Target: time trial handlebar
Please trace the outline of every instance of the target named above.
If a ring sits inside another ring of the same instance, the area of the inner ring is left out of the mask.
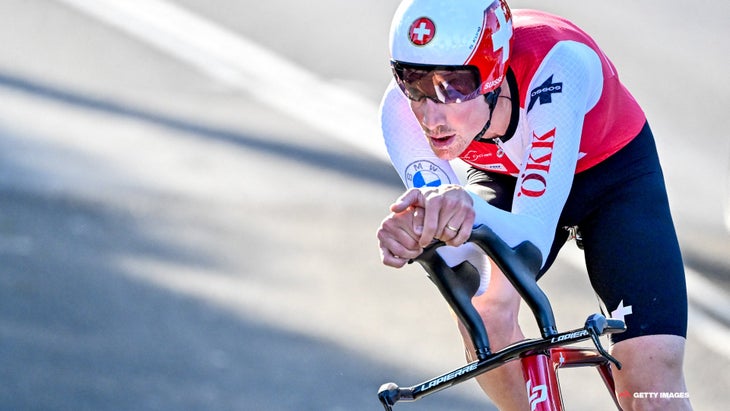
[[[542,255],[538,248],[530,242],[524,242],[514,247],[510,247],[491,229],[483,224],[473,229],[468,242],[472,242],[482,249],[496,264],[512,284],[533,313],[543,338],[558,334],[552,307],[547,297],[537,284],[537,279],[542,263]],[[475,267],[467,261],[450,268],[436,251],[446,243],[436,241],[425,248],[421,255],[412,260],[422,265],[443,296],[467,329],[470,335],[479,359],[485,359],[490,353],[488,337],[483,321],[471,302],[479,286],[479,274]]]

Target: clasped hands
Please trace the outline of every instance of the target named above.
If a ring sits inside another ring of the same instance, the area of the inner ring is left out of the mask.
[[[382,263],[388,266],[399,268],[422,253],[424,247],[428,245],[436,238],[452,246],[463,245],[470,238],[475,216],[472,198],[461,185],[443,185],[438,187],[426,187],[409,189],[390,206],[391,213],[383,220],[377,232]]]

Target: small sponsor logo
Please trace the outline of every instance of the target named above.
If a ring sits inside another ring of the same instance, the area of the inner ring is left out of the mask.
[[[476,363],[473,363],[468,365],[450,373],[437,378],[430,381],[421,385],[420,389],[423,391],[454,379],[469,372],[476,370],[478,366]]]
[[[581,330],[576,332],[560,335],[556,337],[552,337],[551,340],[552,343],[575,339],[577,338],[584,337],[589,335],[588,331],[584,330]]]
[[[432,20],[426,17],[422,17],[415,20],[410,27],[409,32],[409,39],[414,45],[423,46],[429,43],[434,37],[436,30],[435,25]]]
[[[562,93],[563,86],[563,82],[557,83],[553,83],[553,75],[551,75],[545,82],[536,88],[531,91],[530,96],[530,100],[527,111],[528,112],[533,108],[535,104],[539,101],[540,105],[548,104],[552,102],[552,94],[558,93]]]
[[[437,187],[444,184],[450,184],[451,182],[445,171],[437,165],[427,160],[420,160],[412,163],[406,167],[405,174],[408,185],[415,188],[426,187]]]
[[[483,161],[493,155],[491,152],[480,152],[476,150],[470,150],[460,156],[463,160],[470,162],[478,162]]]
[[[533,381],[527,380],[526,387],[529,398],[530,403],[531,411],[534,411],[540,403],[547,401],[547,386],[544,384],[531,387]]]
[[[530,197],[540,197],[547,191],[547,177],[551,163],[556,132],[555,127],[553,129],[544,134],[540,135],[533,131],[533,137],[530,152],[520,180],[520,190],[517,195],[520,196],[524,195]]]
[[[497,79],[491,81],[485,82],[482,86],[482,92],[486,93],[487,91],[495,89],[496,87],[502,83],[504,79],[504,75],[500,75]]]
[[[627,315],[633,314],[633,307],[630,305],[624,306],[624,302],[625,301],[621,300],[617,308],[611,312],[611,318],[615,319],[619,319],[625,322]]]

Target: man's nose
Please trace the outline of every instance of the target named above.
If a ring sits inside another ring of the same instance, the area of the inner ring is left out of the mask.
[[[424,103],[422,107],[422,125],[430,129],[434,129],[445,124],[445,118],[444,114],[442,110],[443,104],[434,101],[430,99],[426,98]]]

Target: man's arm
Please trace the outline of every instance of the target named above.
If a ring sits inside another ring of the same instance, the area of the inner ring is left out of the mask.
[[[511,246],[515,246],[524,241],[529,241],[536,245],[542,253],[544,263],[550,251],[559,217],[570,192],[577,164],[585,115],[597,102],[601,93],[603,79],[599,57],[588,47],[579,43],[566,41],[558,44],[546,57],[531,82],[527,102],[526,124],[531,135],[531,142],[522,161],[511,212],[505,212],[489,205],[473,193],[477,223],[487,224]],[[545,97],[541,100],[541,87],[549,78],[554,83],[561,83],[560,92],[553,92],[549,99]]]

